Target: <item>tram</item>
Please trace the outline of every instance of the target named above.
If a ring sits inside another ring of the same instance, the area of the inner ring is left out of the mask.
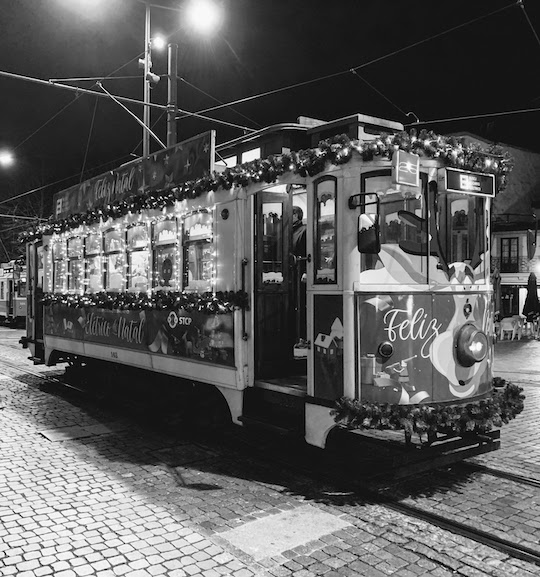
[[[322,448],[336,425],[335,404],[342,398],[364,406],[410,408],[482,403],[492,394],[493,331],[490,274],[490,205],[508,170],[502,157],[466,145],[461,139],[406,131],[398,122],[357,114],[327,123],[301,117],[298,122],[275,125],[217,146],[213,130],[56,194],[54,219],[26,233],[29,285],[26,345],[34,362],[109,371],[128,367],[178,378],[178,387],[187,382],[213,386],[225,401],[233,423],[245,425],[262,424],[301,432],[309,444]]]
[[[0,323],[6,325],[14,327],[24,327],[26,320],[26,308],[27,304],[26,285],[26,267],[24,263],[24,259],[15,259],[8,262],[0,264]]]

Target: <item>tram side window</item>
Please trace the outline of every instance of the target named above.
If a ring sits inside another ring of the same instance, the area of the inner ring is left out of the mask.
[[[147,223],[138,223],[127,228],[128,262],[128,290],[133,291],[146,292],[149,287],[149,274],[150,270],[149,263],[149,258],[150,254],[149,247],[149,233]]]
[[[82,257],[83,255],[83,241],[82,237],[75,237],[68,239],[67,249],[68,263],[68,291],[79,291],[83,285],[82,281],[83,271]]]
[[[103,277],[102,266],[101,243],[101,233],[89,233],[86,238],[86,245],[85,249],[87,272],[87,287],[89,292],[92,293],[98,292],[103,290]]]
[[[183,247],[183,285],[185,289],[206,292],[212,290],[214,281],[214,254],[215,250],[213,241],[212,218],[211,213],[201,211],[185,217],[184,222]]]
[[[264,284],[274,283],[279,284],[283,283],[284,278],[283,273],[283,205],[278,202],[263,202],[261,207],[263,255],[262,280]]]
[[[125,286],[125,269],[126,265],[125,240],[123,232],[114,228],[104,232],[105,274],[105,291],[119,292],[123,290]]]
[[[179,290],[180,286],[178,275],[178,245],[177,220],[172,218],[156,222],[153,227],[153,244],[154,248],[153,257],[153,286],[159,290],[166,291]]]
[[[335,178],[331,177],[327,177],[315,183],[315,193],[316,201],[315,208],[316,212],[315,219],[315,240],[314,244],[315,252],[314,282],[318,284],[333,283],[337,283],[337,274],[336,263],[337,257],[336,220],[336,194],[337,182]]]
[[[0,282],[0,299],[4,300],[5,296],[4,281]]]
[[[36,252],[36,261],[37,261],[36,265],[37,269],[36,280],[36,287],[39,289],[43,289],[44,281],[44,250],[42,245],[37,247]]]
[[[56,240],[52,245],[53,269],[53,292],[63,292],[66,290],[67,272],[67,261],[66,259],[67,253],[65,240]]]

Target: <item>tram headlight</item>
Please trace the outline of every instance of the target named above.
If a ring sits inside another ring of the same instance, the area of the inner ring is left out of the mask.
[[[385,359],[391,357],[394,351],[394,348],[392,344],[388,341],[383,341],[385,342],[380,343],[378,347],[378,352],[381,357]]]
[[[488,352],[488,339],[485,333],[472,324],[468,323],[460,328],[456,336],[455,346],[457,359],[460,364],[465,367],[469,367],[483,360],[486,356]]]

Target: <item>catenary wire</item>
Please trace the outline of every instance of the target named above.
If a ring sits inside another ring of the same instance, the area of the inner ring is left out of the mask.
[[[520,4],[521,0],[517,0],[516,2],[456,26],[391,52],[349,69],[321,76],[317,78],[304,81],[287,86],[232,101],[218,106],[206,108],[198,111],[200,114],[209,112],[233,105],[239,104],[278,93],[336,77],[356,71],[386,59],[435,39],[482,20]],[[178,116],[179,120],[185,116]]]

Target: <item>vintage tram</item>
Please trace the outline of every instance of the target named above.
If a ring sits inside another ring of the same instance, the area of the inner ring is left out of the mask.
[[[490,214],[492,198],[507,169],[503,159],[457,139],[428,133],[406,133],[400,123],[358,114],[328,123],[300,117],[297,123],[276,125],[215,147],[213,130],[55,195],[55,219],[26,233],[29,288],[26,344],[35,362],[86,367],[133,367],[178,378],[179,388],[184,382],[210,384],[224,397],[233,423],[264,424],[302,431],[308,443],[322,448],[336,423],[332,412],[337,400],[344,398],[374,406],[416,407],[480,402],[492,392],[492,318],[490,274]],[[303,248],[296,247],[298,233],[303,237]]]
[[[26,285],[26,267],[23,259],[13,259],[8,262],[0,264],[0,323],[13,327],[24,327],[26,320],[26,308],[27,304]]]

